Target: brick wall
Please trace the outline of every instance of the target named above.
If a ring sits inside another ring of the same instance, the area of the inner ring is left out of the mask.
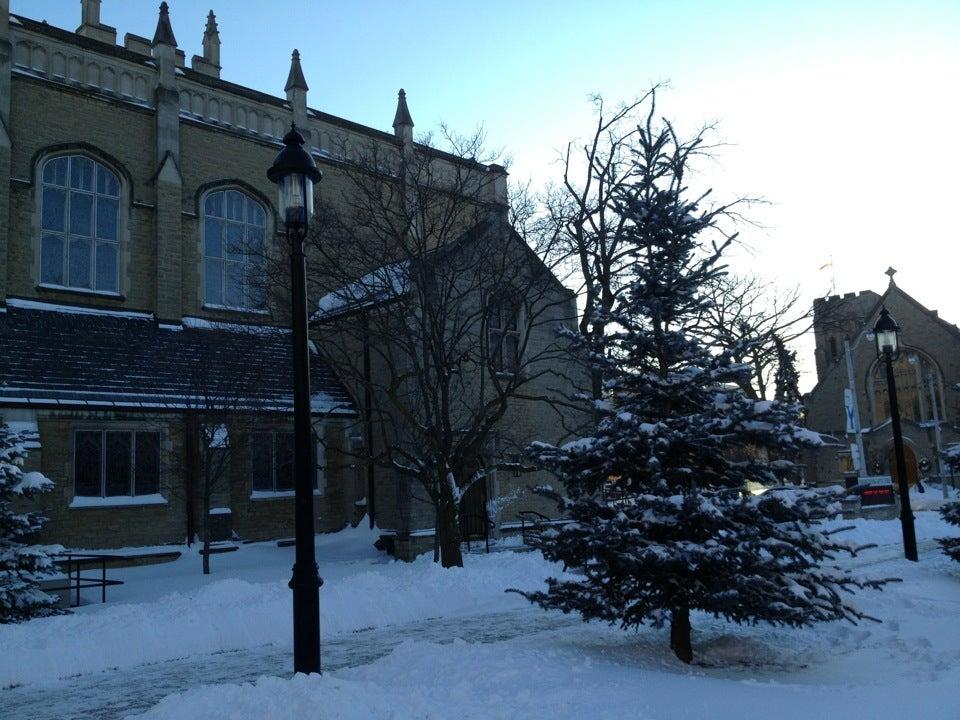
[[[12,295],[142,310],[152,310],[155,305],[156,252],[153,226],[155,190],[151,182],[154,171],[152,115],[149,111],[98,99],[17,76],[12,85],[11,117],[13,142],[9,189],[10,219],[7,254],[7,292]],[[119,173],[129,202],[121,203],[121,291],[125,298],[110,298],[99,295],[37,288],[39,273],[36,261],[39,233],[36,163],[44,151],[57,148],[90,153]]]
[[[53,491],[39,496],[33,505],[47,516],[48,522],[40,537],[41,542],[57,543],[74,548],[109,548],[183,543],[187,533],[187,488],[184,482],[186,468],[183,418],[176,414],[61,412],[41,412],[38,419],[42,448],[30,451],[25,469],[41,470],[54,484]],[[162,435],[161,489],[167,504],[111,507],[70,507],[74,497],[74,432],[79,429],[130,430],[158,430]],[[294,498],[251,499],[250,457],[239,452],[232,460],[231,472],[225,498],[232,511],[231,527],[242,539],[257,540],[292,536],[294,532]],[[327,439],[325,489],[315,502],[318,532],[336,531],[356,520],[355,502],[363,493],[358,494],[355,470],[344,455],[343,422],[326,425],[322,432]],[[291,429],[270,418],[263,418],[263,429]],[[199,528],[200,500],[194,495],[195,527]]]
[[[41,542],[59,543],[71,548],[109,548],[163,544],[184,542],[186,534],[186,508],[180,464],[173,460],[183,455],[182,436],[175,416],[163,415],[74,412],[42,412],[38,419],[42,448],[30,452],[26,468],[41,470],[55,485],[51,492],[38,496],[38,505],[49,520],[41,535]],[[69,507],[74,498],[73,477],[74,459],[73,455],[74,433],[77,429],[158,430],[162,435],[161,492],[168,504],[122,507]]]

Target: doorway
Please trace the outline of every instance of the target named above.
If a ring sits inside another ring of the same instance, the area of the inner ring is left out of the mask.
[[[918,464],[916,454],[912,447],[904,442],[903,448],[906,471],[906,477],[908,486],[912,486],[916,484],[918,479]],[[889,464],[891,477],[895,485],[899,483],[899,477],[897,469],[895,450],[891,447],[889,455]]]
[[[472,484],[463,495],[460,505],[460,530],[462,539],[469,538],[486,537],[488,530],[487,499],[486,478],[481,478]]]

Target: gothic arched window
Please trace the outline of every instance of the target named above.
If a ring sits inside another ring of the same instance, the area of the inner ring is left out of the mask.
[[[488,345],[491,365],[496,372],[513,374],[518,371],[520,362],[520,306],[514,297],[508,294],[495,297],[489,306],[487,318],[488,326]]]
[[[935,364],[926,356],[912,349],[904,349],[893,363],[899,411],[902,419],[923,422],[933,420],[935,407],[938,419],[944,419],[942,385],[940,373]],[[871,375],[873,404],[875,424],[880,424],[890,417],[890,407],[885,364],[881,360],[874,364]]]
[[[44,161],[40,169],[41,197],[40,284],[110,293],[119,293],[119,267],[120,263],[119,222],[120,182],[118,176],[104,165],[86,155],[57,155]]]
[[[265,270],[264,240],[266,231],[266,211],[260,203],[248,195],[236,189],[212,191],[205,196],[203,209],[204,302],[206,306],[246,310],[260,310],[265,306],[263,281]]]

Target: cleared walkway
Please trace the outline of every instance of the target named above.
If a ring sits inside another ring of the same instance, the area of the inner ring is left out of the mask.
[[[0,716],[5,720],[111,720],[147,710],[169,694],[206,684],[251,682],[264,675],[287,676],[292,675],[292,651],[290,647],[263,646],[258,648],[185,658],[116,671],[96,673],[43,685],[33,684],[0,691]],[[449,643],[459,638],[473,642],[489,643],[552,630],[581,623],[579,617],[550,613],[531,607],[516,611],[467,617],[430,619],[408,624],[362,630],[324,640],[321,648],[324,672],[367,664],[387,654],[399,643],[409,640]]]

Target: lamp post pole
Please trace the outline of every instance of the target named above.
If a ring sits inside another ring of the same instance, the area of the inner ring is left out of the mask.
[[[903,445],[903,440],[893,367],[892,349],[886,346],[883,351],[891,413],[891,422],[893,434],[895,459],[898,478],[898,488],[901,504],[900,514],[905,556],[909,560],[918,562],[918,555],[914,519],[910,503],[909,490],[906,474],[906,466]]]
[[[279,186],[279,209],[290,248],[292,346],[293,362],[295,533],[295,561],[289,586],[293,593],[294,672],[320,673],[319,588],[322,584],[315,558],[313,496],[315,469],[312,445],[310,374],[306,278],[306,265],[303,244],[313,208],[313,183],[319,181],[321,176],[312,157],[303,149],[304,139],[293,125],[283,140],[284,146],[266,175]]]
[[[315,470],[311,447],[311,416],[307,304],[306,297],[306,268],[302,234],[299,230],[288,228],[287,233],[290,244],[290,259],[292,298],[292,327],[294,386],[294,445],[295,523],[296,552],[292,575],[289,585],[293,592],[294,640],[294,672],[320,673],[319,588],[322,584],[315,558],[313,489]]]
[[[894,443],[894,450],[900,501],[900,514],[905,556],[908,560],[917,561],[918,555],[914,519],[910,503],[909,488],[907,480],[901,423],[893,366],[894,354],[900,349],[899,333],[900,329],[884,306],[874,327],[878,354],[884,360]]]

